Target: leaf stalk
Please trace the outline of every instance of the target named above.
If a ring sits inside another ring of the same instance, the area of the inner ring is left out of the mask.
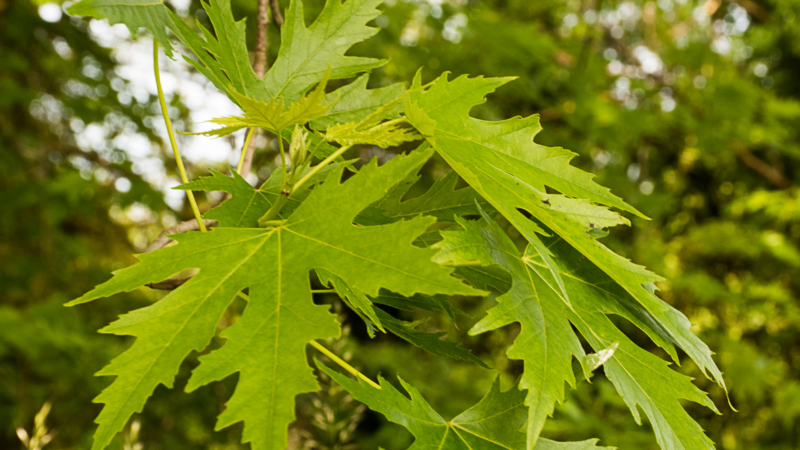
[[[348,145],[340,148],[311,169],[309,172],[294,184],[293,189],[297,190],[323,168],[332,162],[338,157],[345,153],[349,149],[353,146]]]
[[[162,113],[168,133],[170,142],[178,168],[182,182],[185,184],[189,182],[183,162],[176,141],[174,132],[169,115],[160,78],[159,63],[159,44],[155,39],[153,40],[154,62],[154,69],[158,95]],[[207,231],[192,191],[187,189],[186,194],[199,228],[203,232]]]
[[[350,373],[357,377],[376,389],[381,390],[381,386],[376,383],[333,353],[314,340],[310,340],[309,344],[325,355]]]

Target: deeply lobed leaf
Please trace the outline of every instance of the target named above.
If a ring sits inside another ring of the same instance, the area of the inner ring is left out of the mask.
[[[677,362],[676,344],[698,364],[702,371],[724,388],[724,382],[707,346],[689,330],[690,324],[686,317],[656,297],[651,287],[660,277],[612,252],[593,237],[592,232],[598,227],[628,222],[601,205],[613,207],[642,216],[639,212],[592,181],[592,175],[568,165],[574,154],[562,149],[545,147],[534,143],[533,138],[540,129],[538,117],[516,118],[498,122],[488,122],[469,117],[471,107],[485,102],[485,96],[511,79],[505,78],[492,79],[459,77],[451,81],[446,74],[433,83],[429,90],[412,89],[406,102],[406,111],[411,104],[416,105],[419,118],[408,117],[413,125],[418,121],[429,129],[434,122],[436,127],[426,132],[426,138],[451,167],[512,223],[534,248],[550,271],[565,300],[572,301],[559,265],[540,237],[549,233],[520,211],[527,213],[582,254],[628,292],[631,298],[648,312],[669,337],[661,344]],[[546,187],[558,190],[561,194],[547,194]],[[420,87],[419,77],[412,87]]]
[[[102,371],[102,375],[117,375],[117,380],[96,399],[106,405],[99,417],[94,449],[104,448],[132,414],[140,410],[158,383],[170,386],[180,364],[190,351],[201,351],[213,336],[216,323],[234,296],[247,287],[251,298],[240,321],[222,334],[229,341],[220,349],[202,357],[188,385],[188,389],[240,372],[239,384],[217,424],[220,428],[242,420],[246,423],[243,439],[257,449],[276,449],[285,447],[287,423],[294,419],[294,395],[318,388],[306,365],[303,349],[308,340],[338,335],[338,325],[325,307],[312,304],[308,276],[311,269],[326,268],[360,291],[377,296],[382,287],[404,295],[448,293],[469,295],[479,293],[450,276],[450,271],[430,261],[435,251],[416,247],[410,244],[432,221],[421,218],[375,227],[356,227],[351,222],[361,209],[377,200],[430,156],[430,152],[417,152],[409,156],[396,158],[379,169],[375,161],[343,184],[339,184],[342,168],[332,172],[321,186],[317,186],[281,227],[269,229],[233,228],[222,227],[207,233],[191,233],[175,236],[178,245],[140,256],[141,263],[115,273],[113,278],[70,304],[82,303],[158,281],[185,269],[200,268],[199,274],[155,304],[126,315],[103,331],[136,336],[135,344]],[[257,405],[248,400],[255,394],[262,400]]]
[[[510,290],[498,298],[498,305],[488,311],[487,316],[474,326],[469,334],[478,334],[516,322],[521,323],[521,331],[508,353],[509,358],[522,359],[525,364],[520,386],[528,390],[525,403],[529,408],[528,431],[528,448],[532,448],[548,415],[552,413],[555,403],[563,401],[565,382],[575,385],[570,363],[573,357],[584,363],[584,353],[579,340],[573,331],[573,325],[597,352],[604,352],[603,359],[594,358],[603,364],[606,373],[630,408],[637,422],[641,423],[637,406],[641,407],[652,423],[661,447],[665,449],[714,449],[713,444],[680,405],[679,399],[688,399],[717,411],[707,396],[691,383],[691,379],[669,369],[667,363],[636,345],[619,330],[606,316],[612,314],[622,316],[644,331],[660,346],[669,345],[668,337],[649,313],[633,301],[629,294],[561,239],[549,238],[546,243],[560,263],[571,301],[567,301],[562,295],[546,265],[531,247],[522,255],[503,231],[489,218],[485,216],[488,226],[461,220],[464,231],[442,233],[444,240],[434,246],[440,250],[436,260],[460,262],[477,260],[486,265],[498,264],[511,274],[512,284]]]
[[[524,394],[514,386],[503,393],[500,389],[499,380],[495,380],[490,390],[479,403],[449,421],[445,421],[425,400],[419,391],[398,377],[401,384],[411,397],[407,398],[379,375],[380,390],[359,381],[353,380],[317,362],[317,366],[353,395],[354,398],[366,404],[372,409],[385,415],[388,420],[401,425],[408,429],[416,438],[409,450],[433,450],[437,449],[460,450],[520,450],[525,448],[525,435],[518,430],[525,424],[526,412],[523,404]],[[595,446],[596,440],[567,443],[541,439],[535,450],[603,450]]]

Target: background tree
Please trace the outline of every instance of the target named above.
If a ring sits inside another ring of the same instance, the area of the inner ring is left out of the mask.
[[[580,153],[575,163],[598,174],[599,181],[652,218],[605,238],[613,249],[667,276],[660,295],[688,315],[703,339],[715,350],[739,413],[710,414],[700,408],[689,409],[722,449],[791,449],[800,445],[797,312],[800,221],[796,181],[800,104],[797,100],[798,5],[790,1],[739,2],[439,1],[390,1],[376,23],[385,30],[352,53],[393,59],[371,82],[379,86],[406,79],[422,64],[425,82],[445,71],[493,76],[520,75],[522,79],[505,87],[473,113],[488,120],[539,112],[544,126],[536,141],[545,145],[559,145]],[[76,28],[64,14],[54,24],[43,20],[36,3],[0,1],[0,42],[6,62],[0,69],[2,202],[0,283],[3,294],[0,323],[0,447],[19,446],[14,428],[31,424],[34,413],[49,399],[54,405],[48,422],[58,433],[52,448],[87,447],[96,410],[83,409],[107,381],[83,382],[123,346],[92,331],[121,312],[156,299],[157,293],[133,293],[118,305],[66,311],[59,305],[104,279],[108,270],[129,265],[131,247],[116,245],[126,233],[133,243],[152,240],[163,226],[192,217],[186,208],[175,211],[165,204],[158,185],[144,180],[127,153],[114,145],[94,148],[78,141],[84,126],[101,124],[109,142],[129,130],[147,137],[171,174],[173,164],[148,117],[158,114],[151,98],[126,102],[115,99],[115,61],[92,39],[86,23]],[[409,348],[388,335],[371,340],[355,317],[346,317],[358,341],[356,364],[369,374],[401,372],[443,415],[451,417],[475,403],[490,386],[494,371],[476,379],[474,369]],[[146,448],[208,448],[216,443],[238,449],[236,430],[211,434],[215,412],[200,407],[215,397],[222,404],[232,384],[224,382],[188,396],[160,389],[141,417]],[[598,437],[621,448],[657,448],[651,432],[634,424],[627,409],[601,375],[582,384],[546,427],[547,436],[563,439]],[[405,431],[338,399],[333,384],[331,390],[302,399],[295,437],[298,446],[337,448],[357,435],[391,450],[412,440]],[[467,321],[456,332],[510,381],[520,373],[520,366],[505,360],[502,331],[476,338],[466,336]],[[263,180],[274,166],[276,147],[263,138],[255,154],[254,172]],[[256,2],[237,1],[234,15],[248,18],[248,31],[253,34]],[[441,167],[429,165],[419,191],[441,176]],[[279,34],[270,27],[269,63],[275,59]],[[723,392],[701,381],[719,406],[725,403]],[[489,305],[462,305],[478,318]],[[308,2],[307,17],[315,17],[322,2]],[[448,330],[446,316],[425,325]],[[690,362],[680,370],[702,380]],[[218,199],[200,200],[204,210]],[[196,4],[181,9],[194,16]],[[643,336],[638,344],[655,347]],[[447,371],[447,379],[430,375]],[[424,361],[411,367],[402,361]]]

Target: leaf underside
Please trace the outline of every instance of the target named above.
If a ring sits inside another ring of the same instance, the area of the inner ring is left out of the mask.
[[[416,388],[399,378],[400,382],[411,398],[407,397],[379,375],[380,390],[336,372],[317,361],[317,366],[358,400],[366,404],[373,410],[384,414],[389,421],[402,425],[414,435],[415,441],[408,450],[433,450],[437,449],[460,450],[524,450],[526,443],[525,434],[519,431],[526,421],[526,409],[523,403],[525,395],[515,386],[504,392],[500,388],[499,378],[495,380],[486,396],[477,404],[449,421],[445,421],[425,400]],[[600,450],[609,448],[596,446],[596,440],[577,442],[557,442],[541,438],[535,450]]]
[[[637,422],[641,423],[637,406],[642,408],[652,424],[662,449],[713,449],[713,444],[680,405],[679,399],[687,399],[717,411],[714,405],[707,396],[691,383],[691,379],[668,368],[668,363],[639,347],[620,331],[607,316],[613,314],[623,317],[644,331],[659,345],[667,345],[663,330],[657,328],[653,317],[605,274],[560,238],[546,238],[544,242],[559,261],[567,290],[572,294],[568,303],[541,257],[530,248],[521,255],[513,243],[491,218],[485,216],[481,222],[459,221],[465,231],[442,231],[444,240],[434,246],[440,250],[436,260],[469,261],[477,260],[486,265],[497,264],[509,272],[512,278],[511,288],[497,299],[499,303],[470,330],[470,334],[478,334],[516,322],[520,322],[521,330],[508,354],[510,358],[523,360],[526,366],[519,386],[527,391],[529,446],[531,432],[537,437],[547,416],[551,414],[556,402],[564,401],[564,383],[575,384],[571,363],[573,357],[583,362],[585,354],[573,329],[573,325],[596,351],[611,352],[603,364],[605,372],[629,407]]]

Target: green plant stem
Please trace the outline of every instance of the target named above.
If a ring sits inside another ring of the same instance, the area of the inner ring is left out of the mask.
[[[248,148],[252,138],[256,133],[258,128],[252,127],[246,136],[239,160],[237,165],[236,172],[241,174],[242,169]]]
[[[286,169],[287,167],[287,162],[283,142],[283,138],[281,134],[282,130],[277,133],[277,137],[279,141],[279,147],[282,163],[281,172],[282,170],[282,184],[285,190],[288,184]]]
[[[268,220],[270,221],[265,221],[260,224],[263,226],[268,226],[277,227],[282,225],[287,221],[285,220]]]
[[[381,390],[381,386],[343,360],[326,348],[314,340],[310,340],[309,344],[328,357],[350,373],[366,382],[377,389]],[[250,302],[250,297],[241,291],[237,294],[246,301]]]
[[[401,117],[399,118],[380,123],[379,126],[389,126],[407,121],[407,117]]]
[[[338,292],[334,289],[321,289],[317,290],[311,290],[312,293],[334,293]]]
[[[289,198],[290,192],[286,190],[282,190],[278,196],[277,200],[272,204],[270,208],[258,221],[260,226],[265,226],[270,223],[279,212],[282,207]]]
[[[315,166],[304,176],[293,185],[293,190],[297,190],[323,168],[329,164],[333,161],[339,156],[340,156],[353,146],[343,146],[336,151],[321,162]]]
[[[381,386],[376,383],[330,351],[314,340],[312,340],[308,343],[346,370],[358,378],[362,379],[368,384],[381,391]]]
[[[315,156],[317,151],[321,145],[325,142],[327,142],[323,139],[320,139],[317,143],[314,148],[309,154],[308,160],[312,159],[310,158],[314,156]]]
[[[182,182],[185,184],[189,182],[183,162],[178,148],[165,99],[160,79],[159,62],[159,48],[158,43],[155,39],[153,42],[154,56],[154,70],[159,100],[174,156],[178,167]],[[192,191],[187,189],[186,193],[199,228],[203,233],[207,231]]]
[[[446,262],[441,264],[442,266],[447,267],[462,267],[477,266],[481,266],[483,262],[479,261],[467,261],[463,262],[457,263],[450,262]]]

